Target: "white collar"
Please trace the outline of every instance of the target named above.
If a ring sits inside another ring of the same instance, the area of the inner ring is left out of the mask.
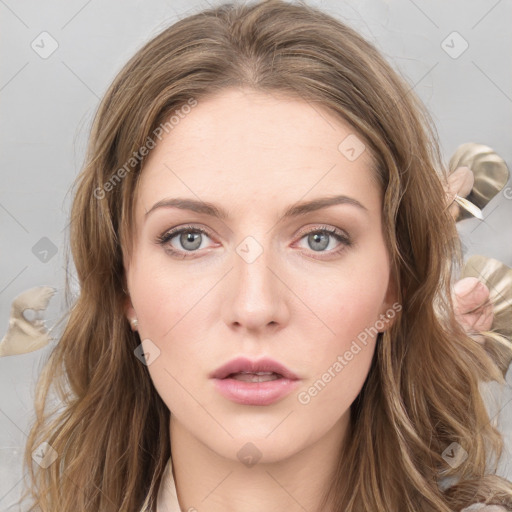
[[[179,504],[173,475],[171,458],[169,458],[164,471],[157,497],[157,512],[181,512]]]

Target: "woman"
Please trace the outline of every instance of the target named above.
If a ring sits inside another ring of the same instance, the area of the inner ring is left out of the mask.
[[[512,485],[492,474],[492,458],[501,455],[501,436],[490,421],[478,389],[481,380],[503,380],[496,361],[457,322],[449,292],[461,256],[455,225],[446,206],[439,154],[427,115],[414,95],[371,45],[338,21],[311,7],[274,0],[248,5],[221,5],[177,22],[143,47],[119,74],[101,102],[91,135],[87,162],[79,178],[71,216],[71,247],[82,290],[42,378],[38,398],[38,420],[31,432],[25,457],[33,478],[34,497],[40,510],[123,511],[155,510],[158,492],[176,483],[181,510],[213,511],[459,511],[477,502],[512,507]],[[51,461],[44,469],[31,465],[32,451],[43,443]],[[53,387],[60,392],[61,410],[45,411],[44,403]],[[163,490],[157,510],[178,510]]]

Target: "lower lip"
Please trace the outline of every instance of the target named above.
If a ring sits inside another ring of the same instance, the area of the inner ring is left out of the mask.
[[[214,379],[216,389],[226,398],[236,403],[246,405],[269,405],[279,400],[287,395],[299,385],[300,380],[292,380],[284,378],[263,382],[252,382],[240,381],[229,377],[224,379]]]

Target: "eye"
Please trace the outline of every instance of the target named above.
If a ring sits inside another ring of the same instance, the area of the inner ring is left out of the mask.
[[[157,238],[157,243],[163,246],[165,250],[174,256],[183,258],[192,257],[206,246],[206,239],[210,238],[209,232],[203,228],[195,226],[190,225],[186,226],[178,227],[165,232]],[[327,254],[329,257],[337,255],[352,243],[349,237],[345,232],[333,227],[325,226],[321,226],[302,233],[300,239],[305,239],[311,251],[316,253]],[[336,240],[339,246],[334,248]]]
[[[326,253],[330,256],[336,255],[342,251],[352,243],[348,235],[344,232],[334,227],[322,226],[306,232],[302,234],[300,240],[305,239],[309,249],[317,253]],[[337,248],[335,241],[337,241],[339,246]]]
[[[209,237],[209,232],[202,228],[193,226],[183,226],[185,227],[175,228],[164,233],[157,238],[157,242],[161,245],[171,254],[180,256],[184,258],[188,257],[187,253],[192,254],[200,249],[204,248],[203,242]]]

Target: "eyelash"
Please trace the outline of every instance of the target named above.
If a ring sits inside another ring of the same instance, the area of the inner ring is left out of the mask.
[[[198,252],[197,250],[193,251],[188,251],[189,255],[183,252],[175,249],[169,243],[175,236],[185,232],[191,232],[200,233],[212,238],[211,234],[203,228],[191,225],[181,227],[172,229],[157,237],[157,243],[165,248],[171,255],[184,259],[195,256],[188,256]],[[348,235],[339,229],[328,226],[320,226],[300,233],[299,240],[310,234],[322,233],[326,233],[338,240],[341,244],[339,248],[326,252],[330,258],[337,255],[353,244]],[[312,256],[316,259],[327,259],[323,257]],[[316,251],[317,253],[321,254],[325,251]],[[315,251],[310,251],[314,253]]]

